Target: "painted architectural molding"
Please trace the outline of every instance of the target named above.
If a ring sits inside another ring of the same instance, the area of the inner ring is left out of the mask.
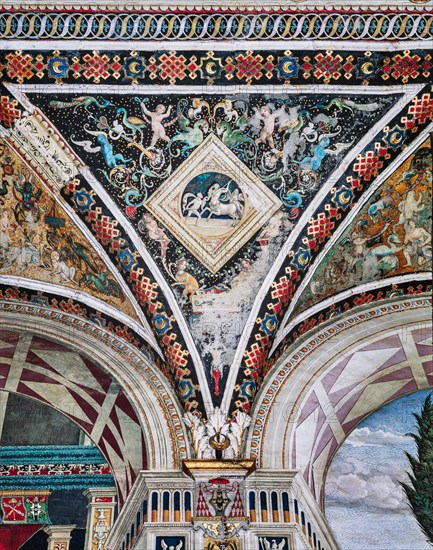
[[[324,1],[300,0],[295,0],[290,3],[282,3],[271,0],[264,0],[260,7],[252,0],[246,0],[238,4],[235,0],[225,0],[219,5],[216,11],[210,0],[203,0],[193,3],[176,0],[162,0],[156,3],[150,3],[146,1],[134,2],[124,1],[121,5],[110,3],[105,0],[95,0],[91,2],[84,2],[74,3],[70,0],[64,0],[56,6],[58,10],[71,11],[125,12],[133,11],[138,13],[143,12],[155,13],[168,11],[176,13],[225,12],[235,12],[262,14],[269,12],[276,13],[311,11],[344,11],[361,13],[384,9],[389,10],[399,8],[409,12],[417,10],[417,4],[428,3],[421,1],[409,1],[380,3],[380,0],[361,0],[355,3],[336,1],[330,4]],[[14,8],[37,12],[53,8],[54,4],[40,0],[21,0],[19,4],[14,4]],[[9,0],[5,0],[4,6],[12,5]]]
[[[187,460],[184,464],[184,471],[166,473],[154,472],[141,472],[121,512],[107,543],[107,550],[117,550],[123,547],[168,549],[170,544],[185,550],[200,548],[207,550],[216,550],[224,545],[231,550],[249,549],[267,550],[272,549],[272,541],[276,540],[283,550],[335,550],[337,544],[315,499],[301,474],[295,470],[279,470],[273,469],[253,471],[252,460]],[[238,536],[231,536],[230,531],[238,527]],[[223,508],[226,515],[221,515]],[[285,541],[286,546],[280,544]]]
[[[390,300],[402,296],[427,295],[432,291],[431,274],[426,271],[414,274],[404,275],[364,284],[338,294],[315,305],[293,318],[285,328],[283,338],[277,342],[271,353],[272,362],[276,362],[281,356],[285,354],[290,346],[305,334],[332,320],[336,321],[353,309],[363,305],[374,303],[378,305],[382,301]]]
[[[112,530],[115,518],[116,500],[116,491],[111,488],[92,488],[85,491],[85,496],[87,496],[89,502],[88,507],[88,515],[86,529],[86,538],[84,546],[84,550],[107,550],[106,542]]]
[[[52,490],[59,489],[86,489],[90,486],[115,486],[108,463],[95,446],[52,446],[31,446],[15,447],[5,446],[0,449],[0,477],[2,489],[14,490],[18,487],[25,490],[38,489],[49,486]]]
[[[70,541],[72,537],[71,534],[76,525],[70,525],[54,526],[47,526],[43,529],[48,535],[48,550],[69,550],[70,545]]]
[[[432,55],[422,40],[413,43],[401,42],[387,44],[385,50],[382,44],[365,41],[347,50],[334,52],[332,42],[327,40],[323,47],[310,52],[308,48],[308,41],[292,42],[290,50],[284,41],[273,44],[241,42],[235,51],[221,47],[199,51],[188,42],[177,41],[166,48],[159,52],[151,48],[152,42],[146,49],[146,42],[116,43],[117,50],[84,49],[77,53],[75,43],[59,42],[56,50],[51,41],[42,42],[40,50],[22,51],[23,41],[15,40],[10,42],[4,40],[4,49],[0,56],[1,61],[0,74],[7,82],[22,84],[60,83],[73,85],[84,84],[124,84],[181,85],[221,85],[232,86],[237,84],[274,85],[325,85],[332,84],[372,86],[383,85],[388,86],[411,83],[426,83],[432,72]]]
[[[3,31],[0,35],[1,39],[51,39],[123,40],[157,41],[170,40],[253,40],[257,41],[272,40],[376,40],[429,39],[433,19],[430,11],[419,13],[417,3],[430,3],[422,0],[413,0],[405,11],[393,10],[389,13],[383,13],[383,5],[372,10],[366,7],[361,12],[345,13],[330,7],[322,13],[310,9],[305,13],[285,10],[279,13],[239,13],[240,5],[236,6],[236,13],[171,13],[152,12],[137,13],[134,6],[134,13],[86,13],[86,6],[82,11],[41,13],[24,10],[20,13],[14,5],[15,13],[0,13]],[[364,15],[369,16],[365,24],[360,25]],[[10,23],[17,21],[16,27]]]

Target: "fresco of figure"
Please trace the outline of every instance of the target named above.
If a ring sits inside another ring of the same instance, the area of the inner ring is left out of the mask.
[[[366,235],[357,230],[351,233],[351,237],[352,249],[350,253],[349,265],[348,270],[355,273],[358,262],[363,261],[367,254],[369,250],[367,243],[373,240],[378,237],[386,231],[390,224],[385,224],[384,228],[379,232],[373,235]]]
[[[167,134],[162,121],[170,116],[171,112],[172,106],[170,105],[167,110],[163,104],[158,104],[154,112],[148,110],[143,102],[140,103],[142,112],[150,118],[151,127],[153,134],[151,140],[151,146],[155,146],[158,141],[161,140],[167,142],[171,141]],[[148,119],[145,120],[149,123]]]
[[[10,231],[11,227],[9,215],[10,217],[9,210],[5,210],[1,213],[0,220],[0,250],[3,251],[9,248],[11,241]]]
[[[432,257],[431,245],[432,237],[430,233],[428,233],[426,229],[416,226],[415,220],[411,219],[405,224],[405,235],[403,253],[407,263],[403,267],[412,266],[412,258],[420,266],[424,264],[429,259]]]
[[[190,300],[192,301],[194,295],[199,288],[199,284],[196,278],[191,275],[187,270],[187,262],[185,258],[180,258],[176,264],[177,270],[175,276],[176,281],[175,285],[180,285],[184,287],[182,294],[185,298],[189,296]]]
[[[206,200],[201,192],[200,192],[195,195],[192,193],[188,193],[183,196],[182,201],[182,209],[186,217],[190,217],[195,216],[199,219],[207,201]]]
[[[422,211],[424,207],[423,203],[423,198],[422,194],[416,199],[414,190],[410,190],[407,194],[406,199],[401,201],[398,206],[398,208],[400,215],[398,222],[394,226],[394,230],[401,225],[403,225],[407,222],[415,217],[417,213]]]
[[[257,144],[266,143],[270,146],[272,150],[276,150],[275,148],[273,136],[275,129],[277,119],[282,116],[285,112],[284,106],[274,111],[271,111],[271,108],[267,105],[260,108],[260,110],[254,107],[254,112],[253,119],[257,119],[263,123],[263,127],[261,128],[259,137],[255,140]]]

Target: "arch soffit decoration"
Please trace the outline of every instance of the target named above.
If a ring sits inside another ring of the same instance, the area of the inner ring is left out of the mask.
[[[332,321],[311,332],[300,342],[293,344],[277,362],[268,375],[257,398],[246,446],[246,455],[257,457],[259,468],[300,468],[316,498],[320,503],[322,483],[328,467],[337,449],[361,420],[388,402],[400,396],[433,386],[433,377],[431,347],[431,300],[429,294],[410,297],[400,297],[375,306],[363,306],[356,308],[336,322]],[[372,394],[370,409],[361,407],[356,411],[357,400],[366,389]],[[383,379],[381,401],[375,394],[373,386]],[[374,356],[374,349],[384,349],[379,362],[373,363],[370,358]],[[297,449],[305,458],[302,465],[296,463]],[[297,431],[303,424],[302,451]],[[338,405],[351,393],[341,412]],[[423,352],[417,351],[421,341],[426,341]],[[408,383],[409,369],[412,375],[411,390]],[[316,459],[314,475],[310,464]],[[337,383],[337,391],[331,392]]]
[[[118,385],[132,405],[139,422],[147,453],[147,468],[154,470],[166,470],[179,468],[180,460],[190,456],[189,442],[183,422],[181,410],[173,391],[162,373],[150,363],[147,357],[122,338],[113,335],[103,328],[72,314],[29,303],[24,304],[11,300],[3,300],[0,304],[1,311],[0,330],[15,332],[24,332],[54,341],[76,353],[88,358],[107,373]],[[57,404],[51,403],[54,408],[64,413]],[[117,472],[112,467],[115,478]],[[92,440],[92,433],[87,433]],[[37,315],[38,322],[34,323]]]
[[[333,234],[315,259],[310,269],[295,292],[293,299],[285,312],[283,320],[277,334],[270,353],[272,355],[286,335],[288,334],[293,326],[298,320],[292,315],[305,290],[313,279],[317,273],[318,268],[331,248],[335,246],[346,228],[350,226],[358,217],[362,209],[368,202],[377,190],[381,188],[391,176],[432,134],[433,128],[433,124],[430,124],[426,129],[422,131],[410,145],[387,167],[381,172],[370,187],[366,190],[340,225]],[[412,275],[413,281],[418,279],[419,274],[407,274],[408,281]],[[321,302],[317,302],[316,307],[310,308],[318,311],[321,307]],[[308,310],[306,310],[298,317],[304,317]],[[425,277],[430,278],[430,274],[428,272]],[[386,277],[380,283],[387,281]]]

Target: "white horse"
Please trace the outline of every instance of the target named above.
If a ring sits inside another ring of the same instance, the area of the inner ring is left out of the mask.
[[[232,220],[237,221],[242,217],[243,211],[243,206],[240,202],[240,198],[237,193],[231,193],[228,189],[229,183],[224,187],[220,187],[219,184],[214,184],[209,188],[207,196],[204,199],[208,201],[208,205],[202,212],[202,216],[207,211],[209,211],[209,219],[213,216],[222,216],[226,215],[230,216]],[[227,203],[221,202],[229,200]]]

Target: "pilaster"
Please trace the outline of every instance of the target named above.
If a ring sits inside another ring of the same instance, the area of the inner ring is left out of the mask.
[[[86,532],[85,550],[107,550],[106,542],[111,531],[114,521],[116,501],[116,492],[114,488],[89,488],[83,493],[89,500],[88,507],[88,512]]]
[[[44,528],[44,531],[49,535],[48,542],[48,550],[69,550],[70,542],[72,536],[72,532],[76,525],[49,525]]]

